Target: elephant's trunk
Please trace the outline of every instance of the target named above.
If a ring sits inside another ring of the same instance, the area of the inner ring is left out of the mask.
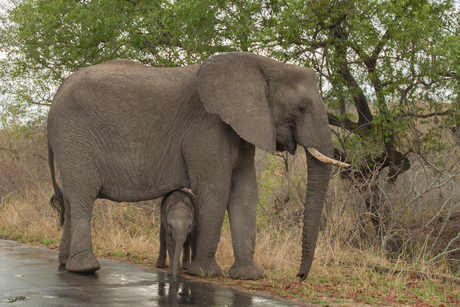
[[[174,259],[170,259],[172,263],[172,276],[174,281],[176,280],[180,269],[180,262],[181,252],[185,239],[183,240],[176,240],[175,243]]]
[[[332,135],[328,123],[327,115],[322,104],[312,115],[297,123],[295,127],[295,138],[299,144],[305,148],[307,162],[308,176],[308,181],[306,194],[302,240],[302,256],[301,265],[297,275],[303,281],[308,275],[314,256],[317,241],[322,210],[329,182],[332,168],[332,162],[327,159],[333,157]]]
[[[305,205],[303,230],[302,239],[302,255],[301,266],[297,275],[303,281],[308,275],[314,257],[323,205],[326,195],[332,169],[331,165],[322,162],[313,156],[306,150],[308,173],[308,180]]]
[[[319,102],[314,104],[310,112],[305,113],[305,116],[296,121],[294,128],[294,137],[298,144],[305,148],[306,154],[308,173],[308,181],[306,194],[302,240],[302,257],[300,269],[297,275],[302,281],[308,276],[315,252],[323,206],[326,195],[332,169],[332,165],[344,167],[348,166],[332,159],[333,155],[332,136],[328,121],[327,112],[318,91],[317,98],[312,100]]]

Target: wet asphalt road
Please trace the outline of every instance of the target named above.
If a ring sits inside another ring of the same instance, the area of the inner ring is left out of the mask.
[[[100,259],[101,269],[94,274],[87,274],[69,273],[57,263],[57,252],[45,249],[28,247],[13,241],[0,240],[0,305],[9,306],[79,306],[83,305],[96,306],[249,306],[253,307],[272,306],[297,306],[289,302],[279,301],[253,295],[227,288],[219,288],[209,283],[192,281],[179,277],[177,282],[172,282],[165,272],[145,269],[113,261]]]

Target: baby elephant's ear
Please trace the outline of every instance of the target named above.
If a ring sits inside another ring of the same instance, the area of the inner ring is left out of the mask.
[[[197,89],[205,109],[210,113],[219,115],[224,122],[230,125],[239,136],[263,150],[273,153],[276,149],[275,128],[268,101],[268,90],[267,77],[264,71],[265,66],[271,62],[277,62],[258,55],[243,53],[228,53],[211,57],[200,66],[197,75]]]

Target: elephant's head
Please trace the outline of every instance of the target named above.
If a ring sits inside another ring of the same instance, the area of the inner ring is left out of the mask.
[[[287,150],[294,154],[297,143],[307,149],[308,180],[303,229],[302,260],[298,276],[304,280],[309,272],[314,255],[319,228],[319,222],[331,172],[331,164],[342,166],[338,161],[332,160],[333,150],[326,109],[320,94],[315,73],[312,69],[283,63],[262,56],[245,53],[228,53],[211,57],[200,66],[198,73],[197,86],[200,97],[205,108],[210,113],[217,114],[245,140],[264,150],[273,153],[277,150]]]
[[[172,239],[174,246],[174,259],[170,259],[172,270],[172,274],[173,278],[176,278],[179,272],[180,264],[180,257],[183,246],[188,236],[193,230],[195,222],[195,210],[196,204],[192,194],[182,190],[180,191],[176,191],[164,198],[162,206],[162,223],[167,236]]]

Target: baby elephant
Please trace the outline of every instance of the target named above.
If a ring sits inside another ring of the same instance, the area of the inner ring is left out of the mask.
[[[165,267],[166,255],[167,248],[170,260],[170,267],[168,271],[168,275],[172,275],[175,280],[180,271],[179,268],[180,264],[179,261],[182,248],[183,248],[182,268],[186,268],[190,261],[190,249],[192,252],[192,261],[194,257],[195,251],[194,239],[192,234],[195,224],[195,217],[196,199],[192,193],[184,189],[175,191],[164,197],[161,206],[160,250],[158,259],[156,263],[157,267],[161,268]]]

